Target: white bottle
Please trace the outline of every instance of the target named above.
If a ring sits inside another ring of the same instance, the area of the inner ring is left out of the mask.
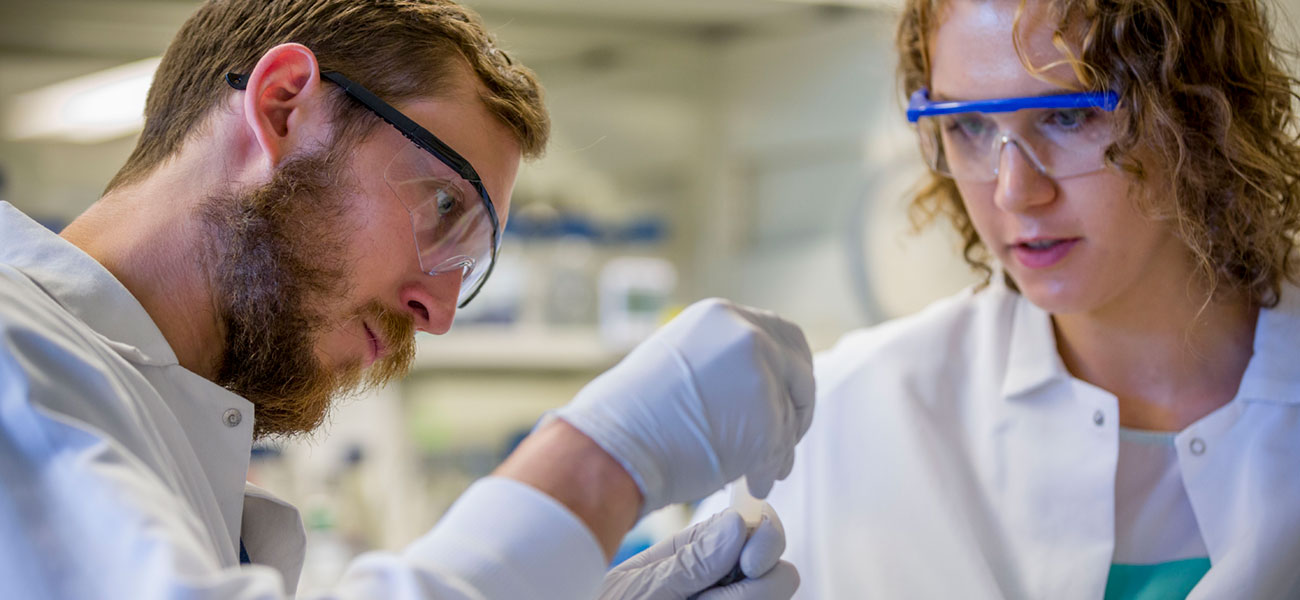
[[[656,257],[621,256],[609,260],[601,270],[599,285],[599,318],[601,335],[606,344],[615,348],[630,348],[646,338],[661,325],[677,280],[676,268],[669,261]]]

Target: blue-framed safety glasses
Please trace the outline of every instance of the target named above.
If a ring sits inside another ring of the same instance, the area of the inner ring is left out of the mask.
[[[432,276],[458,272],[462,278],[457,307],[463,308],[477,295],[493,270],[499,253],[502,238],[498,216],[481,178],[469,162],[426,129],[363,87],[337,72],[322,70],[321,77],[339,86],[347,95],[367,108],[395,128],[414,144],[402,148],[385,168],[385,181],[409,213],[421,270]],[[233,88],[243,90],[248,82],[245,75],[228,73],[225,80]]]
[[[907,111],[908,122],[915,123],[922,151],[930,167],[937,173],[961,181],[996,182],[1004,148],[1013,143],[1040,174],[1059,179],[1095,172],[1105,167],[1104,153],[1114,139],[1114,112],[1120,96],[1114,91],[1064,94],[965,101],[931,101],[928,89],[922,88],[912,94]]]

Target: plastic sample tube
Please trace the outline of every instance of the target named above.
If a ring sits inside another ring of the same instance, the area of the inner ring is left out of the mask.
[[[752,534],[761,521],[764,502],[749,494],[746,478],[742,477],[732,483],[730,494],[730,507],[738,512],[746,524],[747,536]],[[735,583],[746,578],[738,561],[734,568],[714,586],[721,587]]]
[[[761,521],[764,502],[750,495],[749,493],[746,479],[742,477],[733,482],[730,492],[730,507],[737,510],[751,532]]]

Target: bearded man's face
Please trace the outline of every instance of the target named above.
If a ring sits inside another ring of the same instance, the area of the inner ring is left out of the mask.
[[[209,198],[200,210],[209,245],[208,269],[224,344],[215,382],[255,403],[255,436],[302,434],[322,424],[336,398],[399,378],[407,372],[414,355],[414,324],[410,315],[390,309],[376,299],[353,298],[354,257],[350,256],[349,236],[358,228],[352,214],[358,191],[348,182],[345,153],[322,151],[286,160],[265,185]],[[356,330],[360,321],[386,352],[367,368],[355,357],[333,365],[320,350],[320,339],[329,332]]]
[[[443,334],[451,327],[464,282],[462,271],[431,274],[423,267],[415,234],[416,217],[393,189],[388,173],[395,160],[417,147],[399,130],[374,120],[375,127],[350,143],[336,139],[323,150],[297,154],[280,162],[266,184],[212,196],[200,207],[198,216],[207,238],[204,255],[198,258],[213,289],[213,303],[223,345],[213,380],[255,403],[254,436],[289,435],[311,431],[322,423],[335,399],[363,387],[380,385],[406,374],[414,357],[414,331]],[[515,132],[490,111],[471,85],[463,91],[403,102],[397,108],[430,131],[474,165],[504,227],[522,153]]]

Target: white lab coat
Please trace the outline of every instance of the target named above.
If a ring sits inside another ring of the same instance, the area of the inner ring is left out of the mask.
[[[246,484],[254,417],[252,404],[179,366],[176,357],[145,310],[111,274],[89,256],[0,201],[0,599],[280,598],[293,593],[303,561],[304,531],[296,509]],[[368,553],[351,564],[330,598],[542,598],[567,600],[595,596],[606,565],[597,541],[577,517],[548,496],[510,479],[488,478],[470,489],[434,530],[400,553]],[[255,565],[240,566],[238,552],[241,537]]]
[[[1115,396],[1070,376],[1057,353],[1049,315],[1001,284],[941,301],[917,315],[850,334],[817,360],[818,405],[812,428],[799,445],[793,475],[775,486],[770,500],[783,519],[788,540],[787,558],[799,568],[803,582],[795,598],[844,599],[964,598],[1102,599],[1114,548],[1115,477],[1118,446],[1118,408]],[[1300,598],[1300,289],[1288,284],[1278,307],[1260,312],[1251,360],[1236,398],[1176,435],[1178,465],[1212,564],[1190,598]],[[705,501],[698,514],[711,514],[727,504],[721,493]]]

